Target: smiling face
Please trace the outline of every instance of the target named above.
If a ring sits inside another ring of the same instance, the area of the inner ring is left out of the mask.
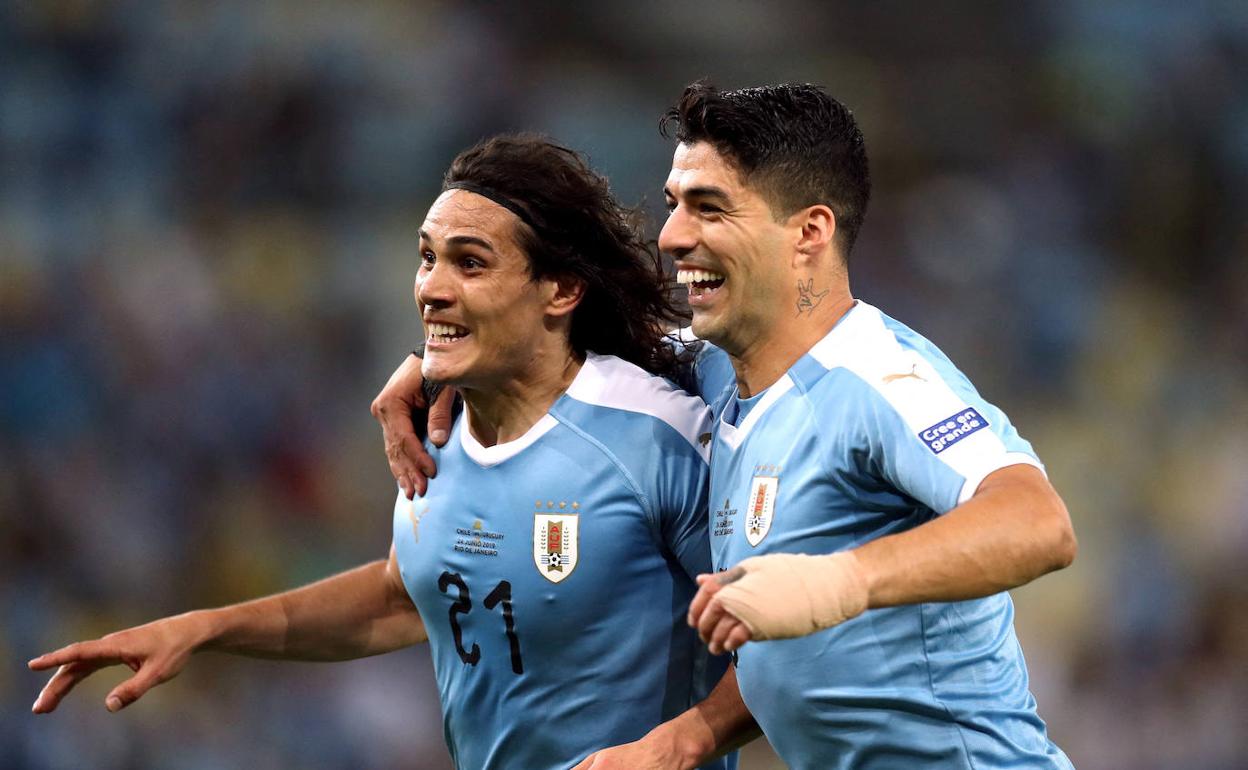
[[[678,282],[689,286],[693,333],[737,356],[764,342],[764,336],[784,314],[792,315],[792,256],[800,230],[777,221],[763,196],[746,185],[733,165],[708,143],[678,144],[664,191],[670,213],[659,237],[659,247],[675,257]]]
[[[564,315],[554,301],[559,289],[554,280],[534,280],[531,276],[529,259],[518,242],[519,229],[524,226],[515,214],[485,197],[463,190],[454,189],[443,192],[431,207],[420,230],[421,263],[415,281],[415,296],[426,330],[426,349],[421,372],[428,381],[472,388],[493,388],[523,373],[561,337],[566,346],[566,328],[556,320]]]

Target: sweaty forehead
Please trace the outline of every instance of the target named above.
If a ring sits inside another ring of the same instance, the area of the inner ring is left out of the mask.
[[[667,180],[666,189],[675,195],[692,188],[707,187],[717,187],[728,193],[740,192],[745,185],[734,165],[714,148],[710,143],[698,142],[693,144],[682,143],[677,146],[673,159],[672,168]]]
[[[460,189],[452,189],[442,192],[428,211],[421,230],[435,240],[442,240],[457,236],[467,236],[486,240],[496,247],[515,244],[519,219],[515,214],[499,204],[479,194]]]

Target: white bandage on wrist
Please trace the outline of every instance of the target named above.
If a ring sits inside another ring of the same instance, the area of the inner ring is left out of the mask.
[[[844,551],[829,555],[773,554],[745,559],[738,566],[745,572],[744,576],[724,586],[714,597],[729,613],[745,624],[754,640],[793,638],[837,625],[862,613],[868,605],[868,587],[857,559],[851,551]]]

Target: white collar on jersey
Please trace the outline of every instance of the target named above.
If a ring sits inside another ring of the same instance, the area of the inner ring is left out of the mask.
[[[489,467],[498,464],[519,454],[538,440],[558,424],[558,420],[548,412],[544,415],[520,437],[488,447],[484,446],[472,435],[467,423],[468,416],[466,410],[460,419],[464,421],[460,428],[461,445],[465,453],[480,466]],[[565,393],[575,393],[583,391],[593,392],[601,388],[606,378],[602,370],[602,357],[590,352]],[[564,395],[560,394],[555,403]]]
[[[759,401],[740,424],[735,426],[727,421],[722,412],[720,417],[719,434],[729,446],[736,450],[765,413],[786,393],[796,385],[787,371],[783,376],[767,389]],[[875,308],[860,300],[855,300],[854,304],[827,334],[812,346],[799,360],[809,354],[829,368],[828,351],[849,344],[853,337],[863,315],[879,315]],[[734,387],[731,398],[736,399],[739,391]]]
[[[521,436],[513,440],[486,447],[473,437],[467,425],[467,412],[461,417],[464,421],[460,431],[461,445],[465,453],[480,466],[489,467],[500,463],[515,456],[534,443],[558,424],[558,420],[548,413],[542,417]]]
[[[720,415],[719,434],[734,450],[743,442],[764,413],[777,401],[795,385],[787,373],[765,391],[763,395],[739,426],[733,426],[725,417],[726,411]],[[735,386],[731,395],[734,400],[738,397],[738,390]]]
[[[460,427],[461,445],[465,453],[477,464],[484,467],[494,466],[519,454],[538,440],[558,424],[558,420],[548,412],[543,416],[518,438],[487,447],[481,444],[472,434],[468,424],[468,416],[466,408],[460,418],[463,422]],[[593,363],[591,355],[586,360],[574,378],[571,386],[586,377],[593,377]],[[555,398],[555,402],[564,397],[562,393]]]

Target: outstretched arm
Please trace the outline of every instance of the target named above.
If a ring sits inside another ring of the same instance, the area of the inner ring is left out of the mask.
[[[110,634],[97,640],[76,643],[29,661],[31,670],[58,668],[33,705],[34,713],[51,713],[74,686],[98,669],[124,662],[135,674],[112,690],[104,702],[111,712],[131,704],[152,687],[177,676],[195,651],[215,650],[254,657],[322,661],[353,659],[395,650],[427,639],[424,625],[399,576],[393,547],[389,559],[376,561],[307,586],[273,596],[216,609],[189,612]]]
[[[706,699],[680,715],[656,727],[639,741],[594,752],[572,770],[681,770],[697,767],[740,747],[762,734],[740,697],[734,668],[730,667]]]
[[[400,485],[408,499],[413,499],[416,494],[424,495],[428,481],[436,475],[436,467],[432,457],[426,451],[415,429],[415,420],[427,420],[428,437],[437,446],[443,446],[449,437],[454,396],[450,389],[444,389],[431,406],[428,402],[422,389],[423,379],[421,371],[422,359],[414,353],[409,355],[393,374],[371,405],[371,412],[381,425],[386,454],[392,474]]]
[[[347,660],[389,652],[427,639],[423,623],[401,580],[393,546],[389,558],[370,563],[298,589],[205,613],[208,637],[202,648],[255,657],[319,661]]]
[[[867,609],[933,601],[946,602],[981,597],[1022,585],[1048,572],[1069,566],[1078,550],[1066,507],[1042,473],[1029,465],[1011,465],[991,473],[968,501],[934,520],[908,531],[877,539],[855,549],[824,556],[779,554],[750,558],[720,576],[703,576],[688,618],[714,652],[735,649],[747,641],[800,636],[843,622]]]

